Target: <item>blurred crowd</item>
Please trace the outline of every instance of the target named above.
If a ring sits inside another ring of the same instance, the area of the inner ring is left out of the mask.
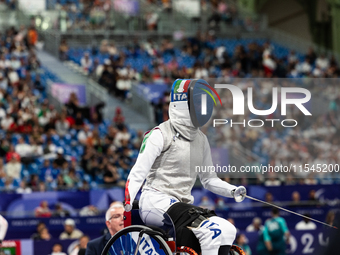
[[[301,171],[298,167],[305,164],[316,167],[317,164],[334,165],[339,159],[340,151],[338,135],[339,119],[339,100],[336,79],[323,79],[327,78],[338,78],[340,70],[334,56],[326,57],[324,53],[317,54],[311,47],[305,55],[267,41],[245,40],[232,40],[217,38],[212,33],[202,34],[198,32],[195,37],[183,38],[180,46],[167,38],[158,43],[150,39],[143,42],[136,40],[131,41],[127,46],[121,47],[116,46],[114,42],[104,40],[99,47],[81,51],[68,48],[60,53],[63,58],[73,60],[113,94],[123,99],[129,98],[129,91],[134,84],[142,83],[163,84],[170,86],[172,81],[177,78],[201,78],[213,82],[232,82],[243,90],[245,96],[248,87],[252,87],[254,91],[254,103],[255,109],[269,109],[272,104],[272,88],[277,86],[282,87],[301,86],[308,89],[315,95],[326,102],[330,102],[328,111],[323,105],[320,112],[314,115],[312,120],[303,115],[301,111],[292,105],[288,106],[286,119],[295,119],[300,124],[295,129],[283,128],[280,124],[271,129],[267,127],[255,128],[243,127],[239,124],[233,128],[219,127],[214,130],[214,135],[211,141],[213,146],[228,146],[241,149],[246,148],[257,156],[250,160],[264,164],[279,165],[285,166],[293,164],[297,170],[295,174],[283,176],[273,173],[268,177],[277,179],[280,183],[292,179],[296,183],[332,183],[337,172],[316,173],[316,171]],[[230,93],[222,93],[223,108],[214,114],[214,118],[230,119],[239,122],[245,119],[258,118],[248,111],[242,116],[232,116],[232,101]],[[154,106],[157,124],[168,119],[167,112],[170,95],[166,92]],[[277,112],[268,117],[282,120],[282,116]],[[257,78],[246,82],[239,78]],[[264,182],[263,177],[258,176],[260,183]],[[272,80],[262,80],[258,78],[272,78]],[[278,82],[275,78],[286,78]],[[289,78],[295,78],[294,84]],[[311,112],[311,104],[307,107]],[[209,129],[204,131],[209,134]]]
[[[101,111],[105,104],[100,103],[91,107],[80,105],[76,94],[71,94],[68,101],[64,106],[61,111],[57,111],[52,103],[47,99],[46,88],[46,75],[47,71],[42,68],[36,56],[34,48],[37,38],[34,28],[27,29],[23,26],[18,30],[11,28],[0,34],[0,133],[1,137],[0,146],[0,190],[7,192],[28,193],[35,191],[58,190],[72,189],[86,190],[97,187],[97,185],[123,185],[125,180],[138,152],[143,133],[130,131],[127,126],[121,109],[117,107],[115,116],[113,120],[104,122]]]
[[[185,18],[186,22],[198,22],[202,21],[202,16],[206,16],[206,21],[209,28],[217,32],[222,26],[237,26],[248,31],[255,31],[260,29],[258,21],[249,15],[244,17],[238,14],[237,6],[233,1],[217,0],[205,0],[201,1],[200,6],[197,10],[197,12],[193,17],[187,16],[177,8],[174,12],[174,3],[170,0],[148,0],[143,2],[135,1],[130,1],[129,5],[123,3],[118,1],[104,0],[98,0],[94,1],[86,0],[47,0],[47,9],[58,11],[58,18],[53,27],[64,31],[69,30],[78,31],[98,29],[122,29],[121,24],[116,20],[123,19],[128,24],[133,24],[140,30],[158,31],[160,20],[166,21],[172,21],[179,17]],[[190,3],[185,5],[187,9]],[[193,3],[195,9],[196,3]]]

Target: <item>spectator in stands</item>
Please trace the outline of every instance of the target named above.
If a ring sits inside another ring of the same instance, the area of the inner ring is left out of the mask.
[[[106,225],[109,231],[107,234],[91,241],[87,244],[86,255],[100,255],[103,249],[110,238],[119,231],[124,228],[124,208],[122,204],[121,203],[117,203],[113,205],[107,210],[105,217],[106,221]]]
[[[79,130],[77,137],[78,140],[81,144],[86,145],[87,143],[88,138],[92,136],[92,133],[90,129],[89,125],[84,125],[83,129]]]
[[[39,205],[35,210],[35,217],[42,217],[47,218],[52,216],[50,215],[52,215],[50,210],[48,206],[48,202],[45,200],[40,203],[40,207]]]
[[[34,47],[38,41],[38,33],[35,28],[34,26],[31,26],[28,31],[27,34],[27,38],[29,47],[32,46]]]
[[[335,212],[332,210],[331,210],[327,213],[326,217],[326,221],[325,222],[330,225],[333,226],[335,217]]]
[[[28,184],[28,185],[32,190],[33,191],[38,191],[39,189],[39,178],[37,174],[31,174],[30,177]]]
[[[67,255],[67,254],[63,252],[63,246],[59,243],[55,243],[57,244],[54,244],[52,248],[52,252],[51,255]]]
[[[10,161],[6,164],[5,165],[5,170],[7,177],[9,177],[15,179],[20,179],[21,169],[22,169],[22,165],[19,160],[21,159],[19,158],[21,157],[14,155],[11,156]]]
[[[117,171],[117,167],[112,165],[113,164],[108,163],[106,166],[103,176],[104,183],[112,185],[113,184],[117,184],[120,179],[120,176]]]
[[[59,49],[59,59],[62,61],[68,60],[68,54],[69,48],[67,43],[65,39],[63,39],[60,44]]]
[[[269,203],[273,203],[274,202],[274,198],[272,194],[273,193],[267,192],[266,191],[265,197],[265,201]],[[265,205],[265,204],[262,206],[266,207],[269,205]]]
[[[63,191],[67,189],[67,185],[66,182],[65,182],[63,177],[62,174],[58,174],[57,176],[56,185],[56,189],[60,191]]]
[[[61,168],[64,164],[65,163],[67,162],[63,155],[64,151],[61,147],[57,149],[57,157],[53,162],[53,166],[56,168]]]
[[[210,210],[214,210],[215,209],[215,205],[214,204],[209,198],[210,197],[204,196],[201,199],[201,201],[199,205],[199,207],[205,208]]]
[[[84,72],[88,74],[91,71],[93,63],[92,58],[91,60],[90,56],[88,52],[85,52],[83,57],[81,58],[80,63],[81,61],[81,66]]]
[[[289,205],[289,206],[294,207],[302,206],[301,205],[300,196],[300,194],[298,191],[294,191],[292,194],[292,200],[290,204]]]
[[[95,216],[99,214],[100,213],[98,209],[93,205],[89,205],[84,207],[79,211],[79,215],[83,217],[86,216]]]
[[[315,230],[317,227],[315,223],[310,220],[306,218],[302,218],[304,219],[302,220],[295,225],[295,229],[298,230]],[[304,216],[309,217],[311,216],[308,214],[304,214]]]
[[[80,111],[79,110],[76,114],[76,116],[74,122],[73,128],[79,131],[80,129],[81,131],[84,127],[84,120],[82,116],[82,112]]]
[[[84,235],[83,232],[78,229],[76,229],[75,222],[73,219],[69,218],[65,220],[64,225],[64,232],[61,233],[59,237],[60,240],[69,239],[77,239]]]
[[[90,239],[89,236],[85,235],[84,235],[83,236],[79,238],[79,244],[74,247],[74,248],[70,254],[71,255],[85,255],[87,244],[88,243]]]
[[[218,210],[227,210],[229,209],[224,200],[222,197],[219,197],[216,202],[216,204],[215,209]]]
[[[55,203],[55,209],[53,213],[53,217],[58,217],[62,218],[66,217],[70,217],[70,215],[69,211],[63,208],[61,203],[57,203],[56,205]]]
[[[315,190],[310,190],[308,196],[308,203],[310,206],[314,206],[315,208],[315,206],[319,207],[320,205],[320,203],[317,197],[316,198],[316,194]]]
[[[25,142],[23,137],[21,137],[18,139],[18,143],[15,147],[15,152],[19,154],[20,156],[22,161],[26,162],[30,162],[31,161],[30,158],[32,155],[32,146],[29,144]]]
[[[115,115],[113,119],[113,121],[115,125],[118,129],[122,129],[124,125],[125,121],[125,117],[123,116],[122,109],[120,107],[116,107],[115,114]]]
[[[74,188],[80,180],[80,178],[76,172],[74,168],[70,168],[68,172],[64,174],[64,176],[63,177],[66,184],[69,188]]]
[[[122,146],[122,140],[129,141],[131,137],[131,133],[129,133],[126,125],[124,125],[122,129],[119,131],[118,132],[115,137],[114,141],[114,145],[119,148],[120,147]]]
[[[40,231],[39,232],[38,236],[35,237],[34,240],[38,240],[38,241],[40,240],[49,241],[52,237],[49,232],[47,227],[42,227]]]
[[[70,128],[70,124],[69,123],[66,119],[66,116],[63,112],[60,116],[60,118],[56,120],[55,127],[56,127],[56,131],[59,136],[64,137],[68,132]]]
[[[247,225],[246,231],[249,232],[255,232],[255,231],[257,232],[261,230],[263,226],[262,225],[262,221],[259,217],[255,217],[252,222],[253,223],[248,226]]]
[[[10,129],[10,128],[14,123],[14,118],[9,114],[11,113],[7,112],[6,117],[2,118],[1,122],[1,126],[3,130],[7,130],[6,131]]]
[[[236,245],[238,245],[245,253],[245,255],[251,255],[252,253],[250,248],[248,244],[247,243],[247,239],[245,235],[244,234],[240,234],[236,237],[235,241]]]
[[[32,193],[32,190],[29,186],[28,188],[25,180],[21,180],[20,183],[20,184],[19,188],[16,189],[16,193],[21,194],[27,194]]]
[[[3,158],[0,157],[0,179],[5,178],[6,176],[5,166],[4,163]]]
[[[45,228],[46,228],[46,224],[43,222],[39,222],[36,227],[36,231],[35,233],[31,235],[31,239],[36,239],[38,238],[40,234],[39,234],[42,229]]]

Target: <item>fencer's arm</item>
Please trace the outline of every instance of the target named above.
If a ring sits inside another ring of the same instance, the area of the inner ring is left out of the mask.
[[[227,197],[233,198],[231,191],[237,188],[237,187],[226,182],[221,180],[217,175],[216,172],[199,172],[198,174],[201,182],[204,188],[205,188],[216,194]],[[206,166],[213,166],[213,164],[211,154],[210,146],[206,137],[205,136],[204,153],[204,158],[203,165]]]
[[[145,135],[144,137],[143,143],[135,164],[131,170],[128,177],[126,184],[125,191],[125,210],[130,211],[132,207],[132,204],[139,190],[147,176],[156,158],[161,154],[163,147],[164,142],[162,132],[158,129],[154,129],[147,139]]]
[[[7,232],[8,227],[8,223],[6,219],[2,216],[0,214],[0,241],[4,240],[5,236]]]

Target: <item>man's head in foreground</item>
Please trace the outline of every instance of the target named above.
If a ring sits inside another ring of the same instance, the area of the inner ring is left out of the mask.
[[[124,228],[124,208],[122,203],[113,203],[107,211],[105,216],[106,220],[106,225],[111,235],[112,236],[122,229]]]

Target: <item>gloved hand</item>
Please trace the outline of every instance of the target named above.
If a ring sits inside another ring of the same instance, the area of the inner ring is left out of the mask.
[[[240,186],[235,189],[231,191],[231,193],[234,198],[236,202],[242,202],[245,198],[246,192],[246,188],[244,186]]]

